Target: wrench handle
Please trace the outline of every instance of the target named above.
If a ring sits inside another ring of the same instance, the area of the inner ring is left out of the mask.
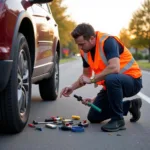
[[[88,106],[92,107],[94,109],[99,112],[103,111],[100,109],[100,108],[93,104],[89,102],[88,101]]]

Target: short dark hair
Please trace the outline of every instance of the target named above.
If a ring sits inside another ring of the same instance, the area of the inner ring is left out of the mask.
[[[79,36],[83,36],[85,40],[89,40],[91,36],[95,36],[95,31],[93,27],[89,24],[85,23],[82,23],[78,25],[77,26],[71,33],[72,37],[75,39],[79,37]]]

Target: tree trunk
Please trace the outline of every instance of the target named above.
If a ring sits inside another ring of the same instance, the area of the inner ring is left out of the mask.
[[[135,48],[135,53],[137,57],[138,51],[138,50],[139,49]]]
[[[135,48],[135,59],[138,60],[138,48]]]

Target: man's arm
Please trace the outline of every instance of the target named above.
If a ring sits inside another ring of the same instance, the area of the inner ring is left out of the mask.
[[[85,85],[86,84],[82,82],[80,78],[81,78],[81,76],[84,76],[82,75],[89,77],[90,78],[92,74],[92,71],[90,67],[86,68],[83,68],[83,73],[78,79],[77,81],[72,84],[72,89],[75,90]]]
[[[85,82],[84,84],[82,80],[81,82],[81,77],[84,75],[88,77],[91,77],[92,73],[92,71],[89,65],[82,56],[81,56],[83,64],[83,74],[79,77],[77,81],[72,84],[72,89],[75,90],[79,88],[84,86],[85,84]]]
[[[89,66],[88,68],[83,68],[83,75],[84,75],[90,78],[92,75],[92,70]]]
[[[119,57],[120,57],[119,55],[123,52],[123,48],[120,44],[120,43],[117,42],[115,38],[111,37],[110,37],[105,41],[104,45],[104,49],[108,63],[108,66],[99,74],[95,76],[95,82],[100,81],[105,79],[106,75],[114,73],[119,73],[120,67],[120,61]]]
[[[95,75],[94,79],[95,81],[93,82],[97,82],[105,79],[106,75],[114,73],[119,73],[120,69],[120,62],[119,58],[116,57],[111,59],[108,61],[108,66],[99,74]]]

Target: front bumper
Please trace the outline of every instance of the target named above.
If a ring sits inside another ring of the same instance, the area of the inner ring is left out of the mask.
[[[13,60],[0,60],[0,92],[4,90],[8,82],[10,75],[12,67]]]

